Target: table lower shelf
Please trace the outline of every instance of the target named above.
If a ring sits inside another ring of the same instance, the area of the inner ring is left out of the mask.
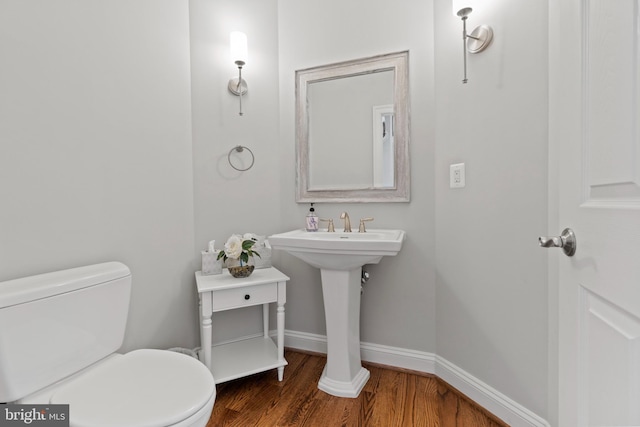
[[[260,336],[252,338],[219,345],[214,345],[211,350],[212,372],[216,384],[277,368],[288,365],[285,359],[279,360],[277,348],[273,340],[269,337]]]

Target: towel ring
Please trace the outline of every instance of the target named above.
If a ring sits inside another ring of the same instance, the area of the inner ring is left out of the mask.
[[[229,163],[233,169],[240,171],[246,171],[252,168],[253,164],[254,166],[255,158],[254,153],[248,147],[240,145],[237,145],[237,146],[231,149],[228,154],[228,159]],[[239,153],[243,152],[245,149],[250,153],[251,157],[251,162],[249,166],[245,168],[239,168],[235,166],[232,162],[231,158],[231,154],[235,151]]]

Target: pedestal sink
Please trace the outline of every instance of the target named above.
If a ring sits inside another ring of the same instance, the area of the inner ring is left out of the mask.
[[[361,269],[364,264],[377,264],[383,256],[394,256],[401,250],[405,235],[404,230],[391,230],[373,229],[363,233],[355,232],[307,232],[303,230],[295,230],[270,236],[269,241],[272,248],[285,251],[320,269],[322,282],[327,334],[327,362],[317,387],[329,394],[341,397],[357,397],[369,378],[369,371],[361,366],[360,349],[360,301]]]

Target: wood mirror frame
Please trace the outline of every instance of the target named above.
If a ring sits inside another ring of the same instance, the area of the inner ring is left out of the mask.
[[[305,69],[296,71],[296,144],[297,180],[296,203],[316,202],[410,202],[409,123],[408,51],[399,52]],[[370,186],[355,186],[351,188],[347,183],[339,188],[312,188],[310,180],[310,133],[309,85],[320,82],[338,79],[350,78],[393,70],[394,144],[394,182],[392,187],[378,188],[374,187],[373,180]]]

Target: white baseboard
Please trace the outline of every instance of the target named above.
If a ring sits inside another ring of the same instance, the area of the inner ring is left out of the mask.
[[[549,427],[548,422],[506,396],[445,359],[432,353],[361,342],[361,358],[365,361],[418,371],[435,375],[470,398],[491,413],[513,427]],[[327,350],[326,336],[295,331],[285,330],[285,347],[326,354]]]
[[[447,383],[460,391],[484,408],[508,424],[512,427],[549,427],[549,423],[545,420],[534,413],[470,374],[440,356],[436,356],[436,375]]]
[[[288,330],[285,329],[285,347],[326,354],[327,352],[327,340],[326,336]],[[275,336],[275,331],[270,331],[271,336]]]

